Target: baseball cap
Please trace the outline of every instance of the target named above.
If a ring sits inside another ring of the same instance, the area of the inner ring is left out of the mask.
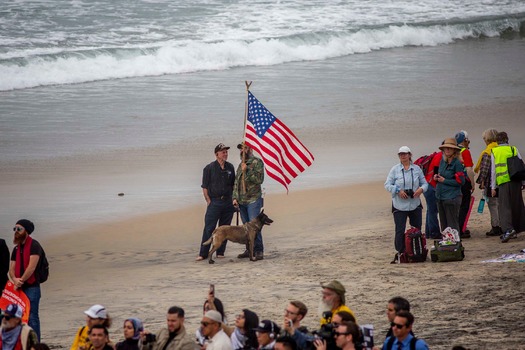
[[[216,153],[223,150],[227,150],[231,148],[227,146],[226,147],[223,143],[219,143],[215,148],[214,153]]]
[[[273,321],[269,320],[262,320],[259,324],[257,328],[253,329],[258,332],[277,334],[280,333],[280,329]]]
[[[107,312],[105,307],[101,305],[97,304],[92,306],[91,306],[88,310],[84,311],[85,314],[94,319],[99,319],[97,318],[103,319],[107,319]]]
[[[4,312],[4,315],[8,315],[9,316],[18,318],[22,318],[23,312],[22,308],[19,305],[15,304],[9,304]]]
[[[398,153],[398,154],[401,153],[411,153],[411,151],[409,147],[407,146],[403,146],[399,148]]]

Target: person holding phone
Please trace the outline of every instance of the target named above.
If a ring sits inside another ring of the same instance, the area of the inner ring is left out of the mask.
[[[420,230],[422,225],[422,207],[420,195],[427,190],[428,184],[420,167],[413,164],[411,149],[407,146],[401,146],[398,151],[399,163],[393,166],[390,171],[385,182],[384,187],[392,196],[392,210],[395,226],[395,237],[394,241],[397,254],[401,254],[405,252],[405,239],[404,235],[406,227],[406,222],[409,218],[410,225]]]
[[[438,174],[434,174],[434,179],[437,183],[436,188],[436,196],[437,200],[439,217],[442,231],[449,227],[460,232],[459,223],[459,214],[462,198],[461,186],[465,183],[465,174],[463,165],[459,159],[460,151],[460,147],[457,146],[455,138],[447,138],[439,148],[444,152],[438,170]]]

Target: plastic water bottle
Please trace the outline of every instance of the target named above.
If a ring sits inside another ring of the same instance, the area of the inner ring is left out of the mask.
[[[484,208],[485,204],[485,199],[483,196],[480,200],[477,211],[479,212],[477,213],[483,213]]]

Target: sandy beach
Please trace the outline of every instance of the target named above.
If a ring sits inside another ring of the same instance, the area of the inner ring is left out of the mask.
[[[465,241],[466,258],[463,262],[390,265],[393,255],[393,223],[390,210],[390,198],[381,181],[361,184],[267,196],[265,205],[266,213],[276,222],[264,230],[266,252],[264,261],[252,262],[235,258],[244,248],[237,244],[228,244],[225,259],[217,259],[215,265],[194,261],[201,235],[204,205],[177,211],[154,214],[109,224],[100,224],[44,240],[52,267],[50,280],[43,286],[41,314],[43,340],[55,348],[68,348],[78,327],[84,324],[83,310],[96,303],[105,305],[113,318],[112,340],[121,340],[121,324],[126,317],[141,317],[149,329],[156,330],[164,325],[164,315],[169,306],[180,305],[187,311],[186,324],[189,331],[194,332],[200,320],[202,305],[210,282],[216,284],[216,294],[223,302],[230,322],[243,307],[255,310],[261,318],[282,322],[282,311],[289,299],[300,299],[311,309],[305,320],[307,326],[316,330],[318,323],[317,307],[320,296],[319,283],[339,279],[347,287],[347,303],[356,314],[359,322],[373,324],[377,330],[377,340],[382,342],[387,325],[385,314],[386,300],[399,294],[410,300],[416,317],[415,332],[420,337],[426,339],[432,349],[449,349],[457,343],[473,349],[517,349],[522,347],[525,337],[522,309],[525,277],[521,263],[481,263],[483,259],[493,258],[525,248],[524,235],[506,244],[500,244],[498,237],[484,237],[490,223],[487,210],[483,215],[473,213],[469,225],[474,237]]]
[[[360,323],[372,323],[378,330],[377,338],[382,341],[387,324],[384,314],[387,299],[400,294],[410,300],[417,318],[416,333],[427,340],[433,349],[448,349],[454,344],[463,344],[475,349],[498,347],[504,349],[520,348],[524,340],[522,312],[524,285],[523,266],[519,263],[480,263],[484,259],[497,257],[504,253],[517,252],[524,247],[523,237],[502,245],[497,237],[486,238],[484,233],[489,223],[487,214],[473,213],[470,226],[474,238],[464,242],[467,256],[463,262],[404,265],[389,265],[394,252],[392,246],[392,223],[388,195],[380,182],[325,190],[306,191],[287,196],[279,195],[267,198],[266,211],[276,222],[264,231],[266,252],[264,261],[250,262],[235,258],[243,250],[239,244],[229,244],[225,259],[217,260],[215,265],[193,261],[200,235],[203,207],[143,217],[110,225],[96,225],[88,229],[46,241],[46,247],[52,257],[52,277],[43,287],[42,311],[43,339],[56,348],[68,348],[76,328],[83,323],[83,310],[96,302],[107,306],[115,322],[112,332],[114,341],[121,338],[120,325],[127,316],[141,317],[151,330],[163,326],[165,310],[172,305],[180,305],[186,309],[188,330],[194,331],[200,319],[200,311],[209,283],[216,284],[217,296],[223,301],[230,321],[241,308],[250,308],[264,318],[280,321],[287,300],[296,299],[304,301],[311,309],[305,323],[313,329],[317,326],[317,307],[320,294],[319,282],[338,279],[347,287],[348,304],[355,312]],[[363,198],[349,204],[348,198]]]

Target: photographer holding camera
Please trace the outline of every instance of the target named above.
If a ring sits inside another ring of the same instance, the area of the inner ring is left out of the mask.
[[[399,147],[398,155],[400,163],[393,166],[390,171],[385,182],[384,187],[392,196],[392,209],[395,225],[395,248],[398,254],[405,253],[405,239],[404,235],[406,227],[406,222],[408,217],[411,226],[421,229],[422,223],[422,208],[420,195],[427,190],[428,184],[420,167],[413,164],[412,159],[412,154],[410,148],[406,146]]]
[[[162,329],[155,334],[153,334],[145,330],[141,338],[143,343],[142,350],[194,350],[194,343],[191,336],[186,331],[184,324],[184,311],[181,307],[173,306],[169,308],[167,315],[167,327]]]
[[[344,321],[338,325],[338,326],[333,332],[333,339],[335,340],[335,344],[338,349],[347,350],[355,350],[360,348],[360,340],[361,336],[359,328],[354,322],[350,321]],[[327,341],[324,339],[315,339],[314,344],[317,350],[326,350],[330,348],[327,345]]]

